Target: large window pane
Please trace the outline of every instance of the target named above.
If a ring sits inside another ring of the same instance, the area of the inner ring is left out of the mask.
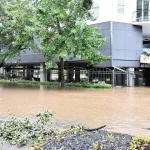
[[[143,21],[147,21],[149,17],[149,1],[145,0],[144,1],[144,10],[142,11],[144,11],[143,15],[144,15],[143,19],[145,20]]]
[[[149,0],[137,0],[137,20],[140,21],[145,21],[149,20]]]
[[[142,18],[142,0],[137,0],[137,18],[138,20],[141,16]]]

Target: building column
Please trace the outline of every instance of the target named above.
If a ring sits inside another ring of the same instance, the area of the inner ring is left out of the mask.
[[[132,87],[134,86],[134,78],[135,80],[134,68],[128,68],[127,71],[127,86]]]
[[[3,74],[4,76],[4,67],[1,67],[0,70],[0,74]]]
[[[115,72],[116,71],[112,70],[111,83],[113,88],[114,86],[115,88]]]
[[[46,72],[45,67],[45,63],[40,63],[40,82],[44,82],[46,78]]]

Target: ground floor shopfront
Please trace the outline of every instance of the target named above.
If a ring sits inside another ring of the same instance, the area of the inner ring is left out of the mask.
[[[86,81],[94,83],[100,82],[103,83],[112,84],[112,86],[127,86],[131,87],[136,86],[145,86],[143,85],[149,86],[150,84],[150,77],[149,79],[150,73],[150,68],[126,68],[110,67],[104,68],[92,67],[88,67],[88,68],[84,66],[80,67],[80,65],[72,66],[71,64],[69,67],[65,66],[64,74],[66,83],[77,82],[84,82]],[[47,81],[52,82],[59,82],[60,80],[60,71],[59,67],[57,68],[48,68],[47,70],[44,63],[41,63],[36,65],[30,64],[31,65],[9,66],[5,66],[1,68],[0,73],[2,78],[13,80],[33,80],[41,82]]]

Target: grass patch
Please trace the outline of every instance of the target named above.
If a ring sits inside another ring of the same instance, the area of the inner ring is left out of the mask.
[[[31,85],[39,85],[41,83],[36,81],[23,80],[16,80],[18,81],[14,81],[14,83],[26,84]]]
[[[0,83],[11,83],[11,81],[9,80],[4,79],[0,79]]]
[[[40,82],[36,81],[22,80],[13,81],[1,79],[0,82],[1,83],[13,83],[11,82],[19,84],[34,85],[43,85],[53,87],[59,87],[60,85],[60,83],[58,82]],[[68,83],[70,84],[66,83],[65,86],[66,87],[75,87],[90,88],[95,88],[104,89],[108,89],[112,88],[112,86],[108,84],[102,83],[90,83],[87,82],[83,83]]]
[[[66,86],[71,87],[76,87],[89,88],[97,88],[104,89],[108,89],[112,88],[112,86],[108,84],[103,84],[97,83],[91,84],[93,83],[69,83],[71,84],[67,84]]]

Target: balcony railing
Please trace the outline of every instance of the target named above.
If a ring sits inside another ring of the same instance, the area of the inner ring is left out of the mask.
[[[142,11],[144,12],[140,11],[141,12],[135,11],[137,12],[133,12],[133,20],[131,21],[136,22],[145,22],[150,21],[150,11]]]

